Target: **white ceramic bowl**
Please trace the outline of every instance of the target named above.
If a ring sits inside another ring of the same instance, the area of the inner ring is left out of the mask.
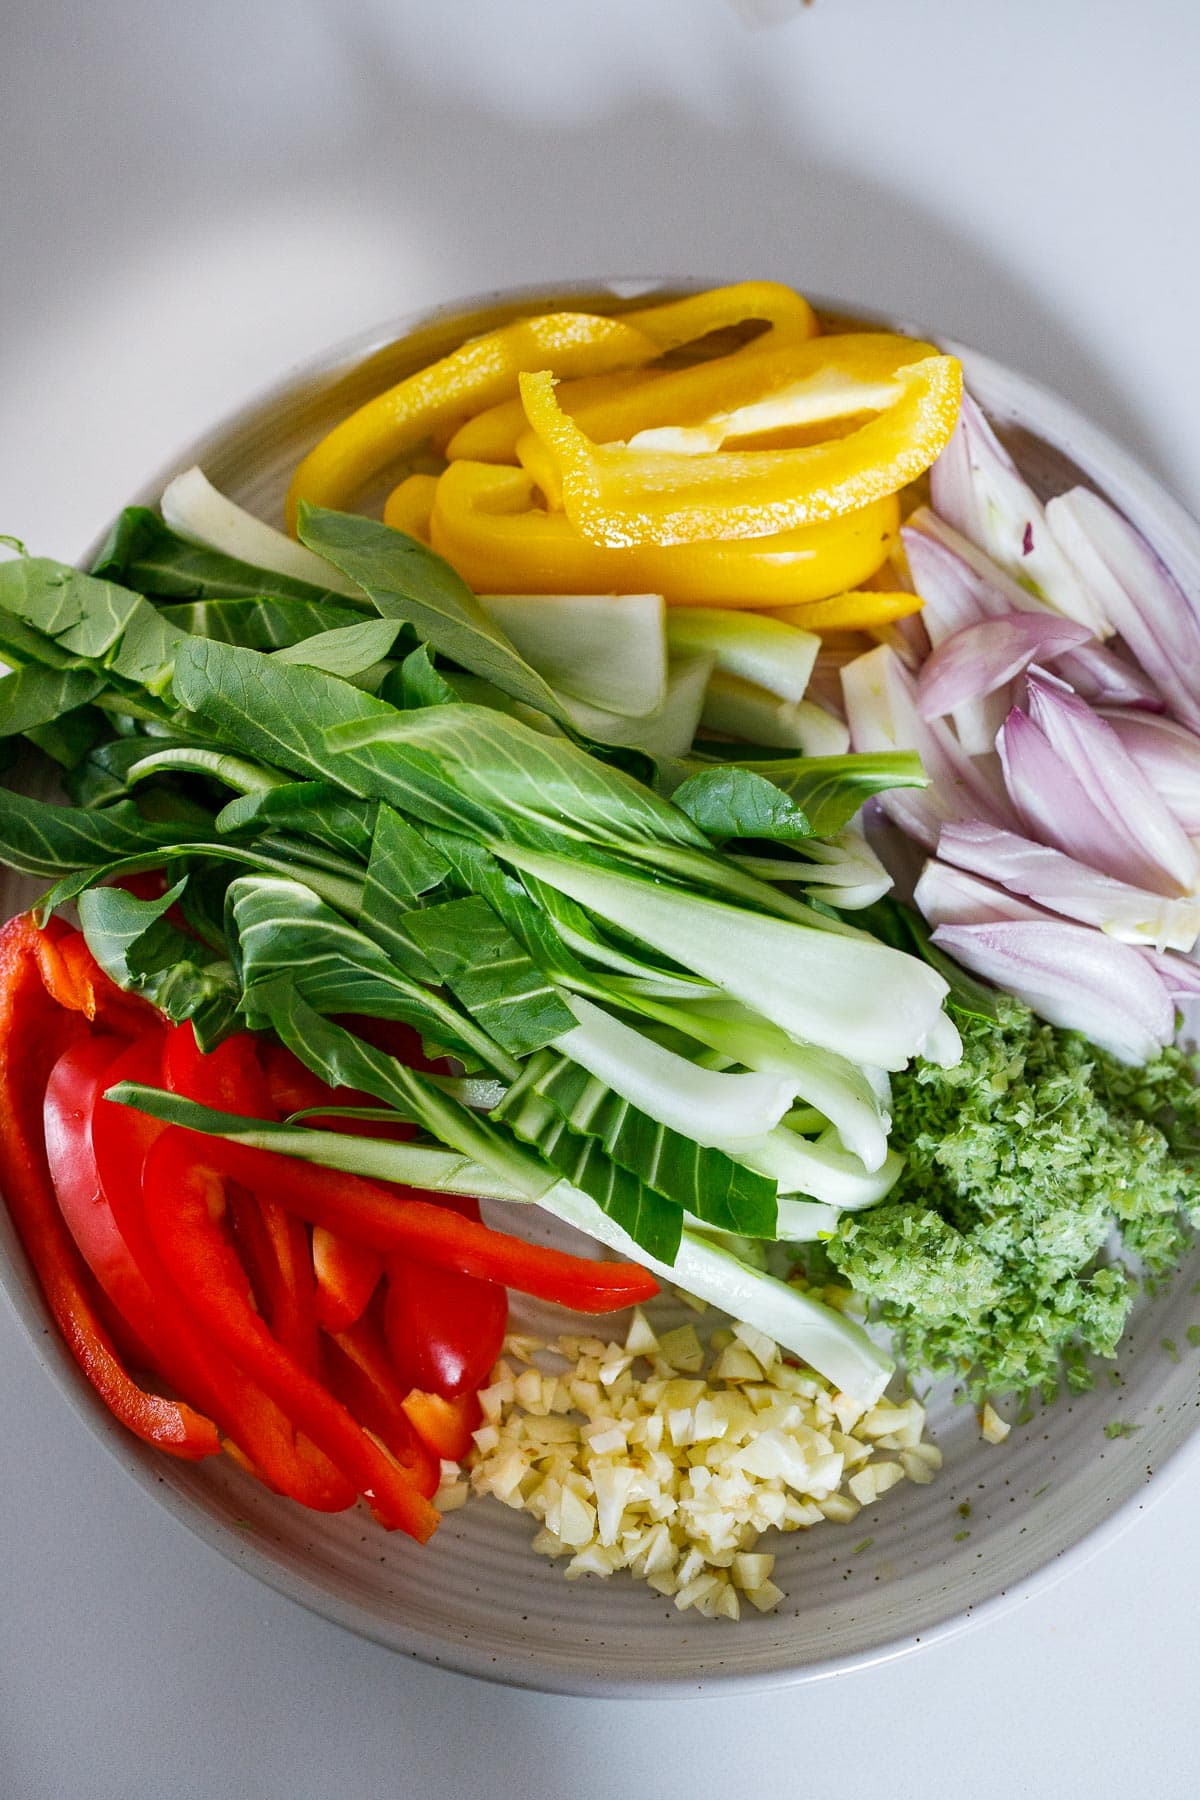
[[[0,1207],[0,1276],[37,1356],[75,1409],[138,1483],[195,1533],[258,1577],[329,1619],[425,1661],[498,1681],[567,1693],[648,1697],[812,1680],[902,1653],[981,1618],[1036,1582],[1052,1579],[1128,1524],[1165,1483],[1196,1464],[1197,1356],[1185,1334],[1200,1308],[1190,1294],[1200,1259],[1154,1301],[1140,1303],[1116,1367],[1119,1387],[1103,1375],[1094,1391],[1039,1413],[999,1448],[980,1441],[972,1411],[941,1389],[931,1399],[931,1427],[946,1456],[943,1474],[929,1487],[903,1484],[849,1527],[827,1526],[779,1540],[776,1578],[789,1597],[777,1613],[732,1624],[699,1619],[626,1578],[565,1582],[558,1567],[531,1552],[532,1522],[488,1500],[448,1516],[431,1544],[423,1549],[377,1528],[363,1510],[332,1516],[313,1514],[272,1496],[222,1458],[192,1466],[152,1453],[114,1424],[61,1344],[7,1217]],[[307,447],[360,399],[449,348],[498,311],[518,312],[550,298],[578,306],[587,297],[682,289],[695,283],[648,281],[495,294],[382,326],[307,366],[187,450],[138,498],[153,503],[169,476],[198,460],[216,485],[265,517],[277,520],[288,475]],[[959,345],[946,345],[963,359],[971,388],[1046,494],[1083,477],[1107,493],[1187,581],[1200,569],[1200,530],[1129,456],[1059,399],[1032,382]],[[32,898],[31,886],[0,877],[0,916]],[[1106,1440],[1103,1427],[1114,1418],[1139,1428],[1132,1436]],[[1180,1346],[1177,1362],[1162,1347],[1164,1338]]]

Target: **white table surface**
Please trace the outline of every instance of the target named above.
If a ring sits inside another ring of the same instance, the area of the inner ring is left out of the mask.
[[[491,286],[614,271],[765,274],[925,320],[1049,381],[1139,452],[1194,509],[1200,505],[1200,389],[1194,177],[1200,158],[1200,9],[1180,0],[823,0],[768,30],[750,31],[725,0],[211,0],[194,7],[146,0],[8,0],[0,40],[0,529],[70,558],[171,451],[295,362],[378,318]],[[8,1310],[0,1305],[0,1794],[7,1800],[427,1796],[431,1799],[753,1793],[765,1800],[826,1788],[917,1797],[1184,1797],[1200,1792],[1194,1670],[1200,1643],[1194,1498],[1176,1487],[1087,1567],[971,1634],[886,1666],[789,1693],[651,1705],[578,1701],[509,1692],[410,1664],[310,1616],[221,1561],[134,1488],[48,1385]]]

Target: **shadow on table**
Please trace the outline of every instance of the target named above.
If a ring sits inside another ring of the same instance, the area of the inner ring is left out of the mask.
[[[453,88],[449,79],[422,87],[411,71],[417,18],[356,5],[309,14],[325,31],[319,55],[264,73],[261,108],[226,106],[206,122],[203,99],[222,55],[210,36],[185,36],[131,0],[112,0],[102,24],[111,32],[120,13],[144,39],[133,61],[107,57],[103,93],[91,92],[87,26],[71,8],[8,46],[7,84],[18,99],[52,56],[61,59],[59,81],[81,98],[23,144],[62,199],[39,269],[9,272],[47,288],[82,278],[121,281],[145,254],[186,256],[222,230],[269,256],[271,231],[255,236],[253,220],[313,224],[312,281],[323,281],[321,220],[347,216],[396,272],[397,313],[428,301],[488,287],[602,274],[771,275],[819,294],[860,302],[971,343],[1054,386],[1153,465],[1155,442],[1130,395],[1016,273],[975,240],[970,219],[940,219],[918,197],[830,161],[817,142],[807,143],[804,69],[788,31],[773,39],[798,71],[788,115],[766,108],[753,57],[730,57],[721,74],[721,94],[706,111],[652,89],[659,75],[650,59],[643,92],[569,123],[524,121]],[[216,4],[210,31],[229,33],[229,56],[271,57],[272,21]],[[95,218],[96,187],[111,187],[119,169],[120,201],[110,221]],[[530,59],[530,111],[544,110],[544,75]],[[930,142],[930,158],[954,155],[954,144]],[[103,252],[80,271],[80,245]]]

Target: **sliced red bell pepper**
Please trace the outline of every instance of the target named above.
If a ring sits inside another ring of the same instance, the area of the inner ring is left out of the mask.
[[[272,1103],[282,1118],[301,1112],[312,1115],[304,1121],[311,1126],[360,1136],[405,1141],[415,1134],[415,1126],[400,1119],[373,1120],[351,1118],[334,1113],[325,1116],[319,1111],[320,1107],[377,1109],[379,1103],[372,1095],[349,1087],[328,1087],[284,1045],[267,1043],[260,1052]]]
[[[438,1514],[410,1477],[358,1424],[330,1392],[275,1340],[255,1309],[248,1279],[218,1222],[224,1203],[222,1169],[208,1157],[209,1141],[170,1127],[156,1142],[147,1161],[143,1190],[147,1219],[157,1248],[194,1317],[210,1332],[215,1342],[274,1397],[296,1427],[317,1444],[350,1479],[384,1526],[402,1529],[423,1542],[437,1526]]]
[[[643,1303],[659,1291],[653,1275],[631,1263],[595,1261],[531,1243],[456,1214],[436,1197],[406,1198],[377,1184],[292,1157],[187,1130],[186,1137],[208,1166],[252,1188],[271,1182],[289,1210],[386,1253],[396,1253],[507,1286],[584,1313],[604,1313]]]
[[[312,1229],[312,1254],[316,1285],[316,1311],[319,1325],[333,1335],[346,1330],[362,1317],[383,1274],[384,1259],[378,1251],[318,1224]]]
[[[158,1019],[152,1007],[140,997],[123,992],[99,967],[82,934],[54,915],[39,929],[30,915],[21,915],[27,924],[23,935],[27,953],[35,960],[47,995],[64,1010],[80,1013],[91,1023],[98,1019],[107,1028],[131,1037],[150,1027]]]
[[[472,1447],[472,1434],[482,1420],[482,1410],[477,1394],[472,1390],[450,1401],[439,1395],[413,1389],[405,1398],[403,1405],[405,1413],[424,1442],[437,1457],[460,1463]]]
[[[163,1081],[168,1090],[219,1110],[257,1119],[274,1117],[271,1098],[255,1039],[250,1033],[240,1033],[226,1039],[209,1052],[201,1052],[191,1024],[186,1022],[167,1029],[162,1068]]]
[[[485,1384],[501,1352],[508,1321],[508,1301],[505,1286],[451,1270],[396,1258],[389,1259],[384,1318],[386,1339],[397,1376],[406,1389],[420,1389],[452,1400]]]
[[[59,1212],[46,1158],[42,1124],[43,1097],[51,1067],[71,1042],[83,1034],[83,1018],[96,1016],[107,996],[82,959],[68,948],[62,931],[40,932],[29,915],[21,915],[0,928],[0,1184],[7,1207],[61,1333],[84,1374],[117,1419],[145,1441],[182,1458],[195,1459],[217,1453],[221,1443],[214,1425],[186,1404],[146,1392],[132,1380],[101,1321],[90,1293],[86,1269]],[[70,992],[74,1005],[68,1011],[52,991]],[[50,970],[50,988],[42,972]]]
[[[65,1050],[51,1069],[42,1106],[47,1161],[59,1208],[75,1243],[101,1289],[131,1331],[140,1355],[140,1366],[162,1372],[162,1344],[158,1323],[158,1302],[118,1228],[102,1184],[92,1140],[94,1110],[109,1083],[109,1071],[126,1048],[122,1039],[103,1034],[84,1039]]]
[[[366,1429],[376,1435],[395,1458],[410,1471],[419,1490],[429,1498],[439,1486],[438,1459],[420,1437],[403,1409],[405,1395],[391,1367],[386,1346],[374,1319],[363,1318],[345,1331],[327,1337],[323,1344],[323,1359],[331,1388]]]
[[[227,1197],[229,1220],[257,1302],[275,1338],[314,1375],[318,1366],[317,1290],[311,1250],[303,1220],[286,1211],[274,1195],[233,1186]]]
[[[265,1185],[230,1197],[230,1218],[238,1245],[252,1278],[255,1296],[275,1336],[312,1373],[316,1373],[318,1358],[315,1282],[307,1233],[301,1220],[284,1209],[271,1188]],[[201,1052],[190,1024],[185,1023],[168,1031],[163,1060],[163,1078],[168,1088],[192,1100],[244,1116],[264,1118],[275,1117],[269,1082],[260,1054],[259,1041],[247,1032],[225,1039],[210,1052]]]
[[[91,1142],[103,1191],[117,1230],[155,1299],[159,1350],[164,1372],[181,1391],[202,1395],[226,1438],[225,1447],[272,1488],[317,1511],[340,1511],[354,1504],[355,1488],[322,1452],[296,1432],[279,1405],[211,1342],[203,1329],[193,1321],[183,1297],[163,1265],[150,1234],[142,1203],[142,1171],[150,1148],[166,1127],[146,1115],[99,1099],[91,1123]],[[122,1051],[100,1083],[101,1091],[123,1079],[151,1084],[161,1078],[161,1047],[157,1038],[146,1038]]]

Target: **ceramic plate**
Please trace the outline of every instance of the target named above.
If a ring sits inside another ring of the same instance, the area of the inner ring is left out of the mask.
[[[0,1276],[37,1356],[77,1411],[139,1484],[191,1530],[254,1575],[331,1620],[429,1663],[512,1684],[576,1694],[654,1696],[811,1680],[905,1652],[967,1624],[1063,1570],[1126,1525],[1165,1484],[1159,1469],[1172,1457],[1172,1477],[1193,1465],[1198,1411],[1196,1352],[1186,1349],[1198,1263],[1153,1302],[1141,1302],[1116,1364],[1119,1388],[1103,1376],[1095,1390],[1039,1413],[998,1448],[980,1441],[972,1411],[938,1389],[930,1399],[932,1434],[945,1453],[944,1472],[930,1487],[904,1484],[846,1528],[832,1524],[779,1539],[775,1579],[789,1596],[777,1613],[732,1623],[699,1619],[624,1577],[565,1582],[559,1568],[530,1551],[533,1522],[487,1499],[448,1516],[431,1544],[423,1549],[377,1528],[363,1509],[332,1516],[310,1513],[268,1493],[222,1458],[189,1465],[146,1451],[110,1419],[59,1342],[6,1214],[0,1208]],[[623,298],[696,283],[646,281],[497,294],[385,325],[304,368],[193,446],[137,498],[153,504],[169,476],[198,461],[215,484],[250,509],[276,522],[290,471],[313,442],[358,402],[501,316],[556,300],[576,307],[600,295]],[[1047,390],[961,345],[947,344],[964,362],[969,384],[1044,495],[1085,478],[1129,515],[1187,584],[1200,572],[1200,530],[1124,451]],[[18,909],[34,890],[0,877],[0,916]],[[1108,1441],[1103,1426],[1115,1417],[1139,1428],[1132,1436]],[[518,1314],[535,1328],[552,1321],[528,1307]],[[1184,1347],[1177,1362],[1162,1348],[1164,1339]]]

